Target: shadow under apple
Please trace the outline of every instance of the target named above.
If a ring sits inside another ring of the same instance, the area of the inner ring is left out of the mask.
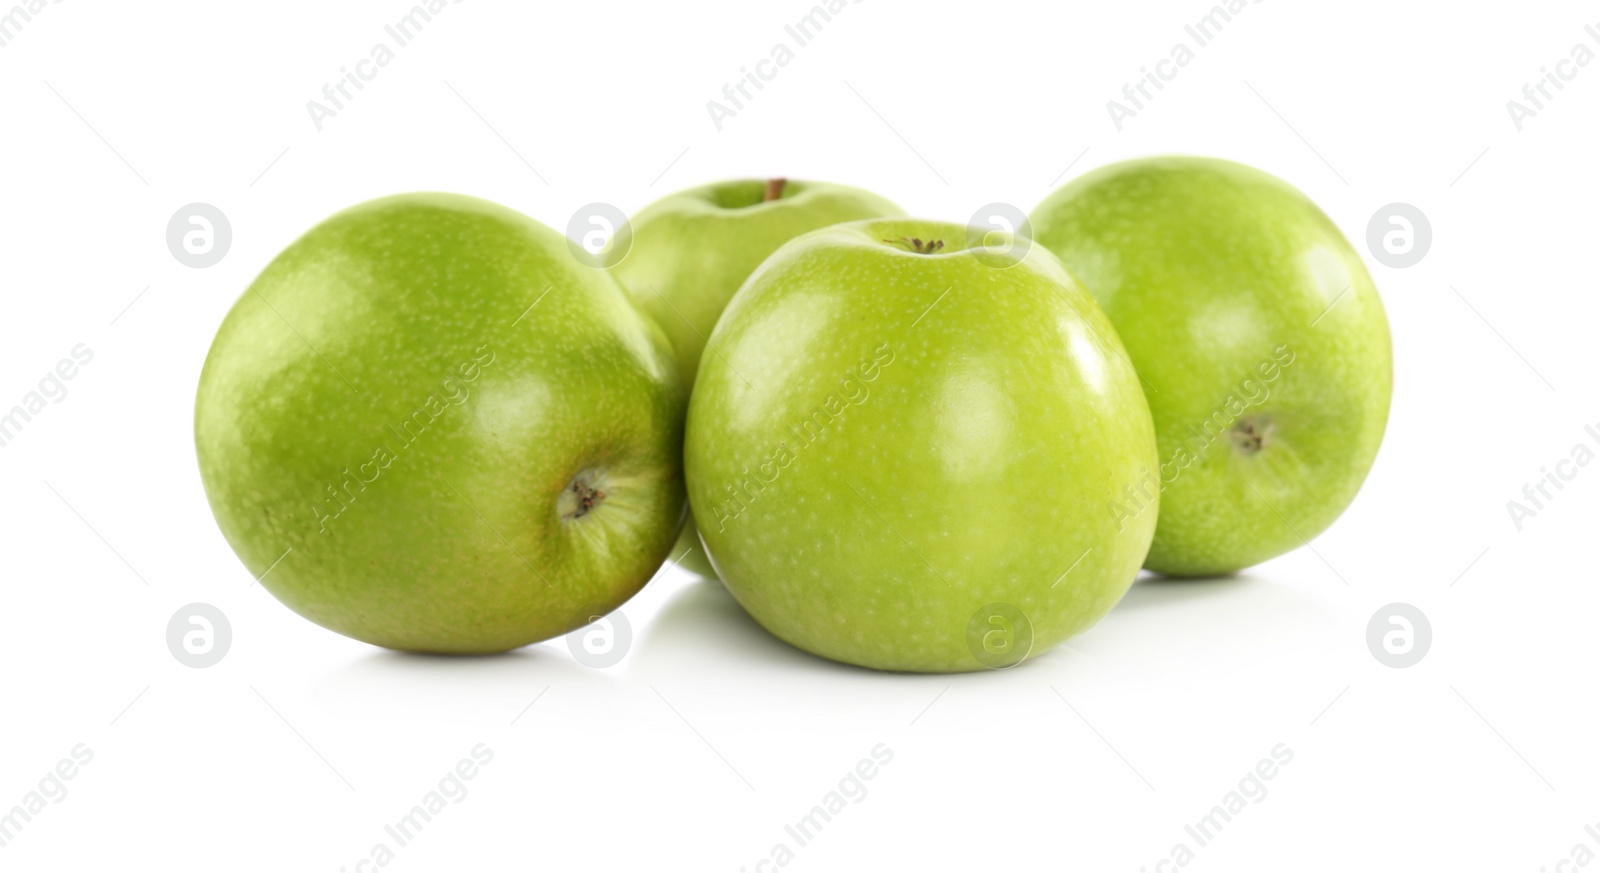
[[[882,671],[833,661],[810,653],[782,641],[753,619],[719,580],[697,580],[675,595],[654,619],[632,659],[646,675],[668,677],[675,674],[690,677],[748,672],[763,677],[762,683],[770,682],[771,670],[824,678],[830,682],[851,682],[879,691],[885,683],[943,685],[972,680],[994,683],[996,674],[1025,674],[1036,663],[1034,658],[1008,669],[962,673],[919,673]]]
[[[883,731],[969,730],[992,721],[995,711],[1008,711],[1015,699],[1048,695],[1049,667],[1032,659],[1010,669],[951,674],[886,672],[831,661],[795,648],[769,633],[748,615],[724,586],[715,580],[697,580],[672,596],[648,627],[629,659],[633,676],[669,692],[694,686],[703,701],[718,700],[728,718],[750,717],[752,713],[808,726],[806,731],[853,731],[870,724]]]
[[[1254,588],[1267,584],[1262,580],[1246,572],[1237,572],[1229,575],[1209,577],[1177,577],[1154,574],[1144,570],[1113,611],[1136,611],[1192,602],[1198,600],[1211,600],[1245,594]]]
[[[356,719],[416,718],[420,714],[428,718],[467,722],[508,722],[544,688],[566,682],[579,681],[594,682],[602,672],[586,668],[551,647],[564,645],[563,637],[500,654],[469,656],[423,654],[381,649],[372,650],[327,673],[314,683],[310,693],[326,710]]]
[[[841,675],[872,676],[875,672],[835,662],[802,651],[773,636],[747,613],[719,580],[697,578],[672,597],[651,622],[632,658],[649,674],[697,674],[709,669],[724,670],[730,666],[760,670],[770,669],[801,670]]]
[[[1276,659],[1303,657],[1305,652],[1339,647],[1349,634],[1348,621],[1331,599],[1319,598],[1315,589],[1274,579],[1268,570],[1259,569],[1222,577],[1176,578],[1153,575],[1141,576],[1115,608],[1095,626],[1063,647],[1088,659],[1108,676],[1143,674],[1180,675],[1250,669]]]

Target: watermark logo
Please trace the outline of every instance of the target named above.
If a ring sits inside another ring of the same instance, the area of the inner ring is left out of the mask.
[[[1188,41],[1181,41],[1173,45],[1167,56],[1153,64],[1154,70],[1147,67],[1140,67],[1140,76],[1122,87],[1122,100],[1112,99],[1105,104],[1109,117],[1117,132],[1121,132],[1127,120],[1135,117],[1153,101],[1159,92],[1198,56],[1195,49],[1203,49],[1211,44],[1239,13],[1249,6],[1259,4],[1262,0],[1229,0],[1216,5],[1197,21],[1184,27]]]
[[[38,782],[35,788],[27,792],[19,803],[8,810],[0,813],[0,848],[4,848],[14,841],[24,828],[50,806],[64,801],[68,795],[67,783],[78,775],[81,767],[86,766],[94,760],[94,752],[85,743],[79,743],[70,750],[70,757],[61,758]]]
[[[969,620],[966,630],[967,648],[978,662],[991,669],[1004,669],[1020,663],[1030,654],[1034,640],[1032,625],[1025,613],[1013,605],[1005,603],[993,603],[980,608]]]
[[[94,359],[94,352],[86,344],[80,343],[70,349],[70,357],[61,358],[52,370],[46,372],[35,388],[24,395],[19,403],[7,411],[0,408],[0,449],[15,441],[25,427],[52,405],[61,403],[69,395],[66,383],[77,376],[81,367],[89,364]]]
[[[49,0],[48,6],[45,0],[26,0],[26,3],[17,3],[8,10],[0,11],[0,48],[4,48],[14,41],[25,26],[33,22],[34,16],[47,9],[49,5],[59,4],[62,0]]]
[[[879,743],[870,750],[868,757],[863,757],[803,816],[793,823],[785,825],[783,829],[788,840],[782,840],[772,845],[767,857],[752,865],[740,867],[741,873],[764,872],[787,866],[797,857],[798,851],[815,841],[822,831],[852,805],[861,803],[868,795],[867,783],[877,777],[883,768],[893,761],[895,752],[884,743]]]
[[[1254,374],[1242,380],[1201,423],[1188,426],[1189,437],[1180,442],[1156,473],[1146,469],[1141,480],[1125,487],[1121,499],[1108,501],[1107,506],[1120,531],[1156,502],[1156,497],[1179,478],[1182,471],[1204,457],[1218,439],[1225,436],[1240,452],[1259,452],[1271,442],[1274,424],[1270,417],[1260,415],[1246,416],[1248,411],[1265,403],[1270,397],[1270,386],[1295,359],[1295,353],[1289,345],[1282,344],[1273,349],[1271,358],[1258,364]]]
[[[756,62],[753,71],[747,67],[741,67],[740,76],[732,82],[725,83],[722,89],[722,101],[714,99],[707,101],[706,107],[710,120],[719,134],[727,121],[737,116],[755,96],[751,89],[758,93],[797,57],[797,50],[808,46],[826,26],[849,5],[859,4],[862,0],[827,0],[826,5],[818,4],[797,21],[784,27],[788,40],[781,40],[772,46],[767,56]]]
[[[1025,212],[1012,204],[997,202],[984,205],[972,215],[967,224],[967,247],[981,264],[1001,269],[1008,268],[1023,260],[1031,247],[1032,228]]]
[[[1226,827],[1251,806],[1262,803],[1268,795],[1268,783],[1280,775],[1282,769],[1294,760],[1294,751],[1285,744],[1279,743],[1238,781],[1236,787],[1225,794],[1220,802],[1193,823],[1184,825],[1184,832],[1189,839],[1177,842],[1170,849],[1167,857],[1150,866],[1141,866],[1140,873],[1168,873],[1179,868],[1187,867],[1197,856],[1198,851],[1212,844]]]
[[[450,408],[464,404],[470,395],[469,384],[480,377],[482,368],[495,361],[495,352],[487,346],[480,346],[475,350],[473,359],[462,363],[441,381],[441,390],[431,394],[398,426],[388,426],[395,441],[382,443],[372,451],[369,460],[343,469],[337,478],[338,484],[327,482],[321,502],[312,504],[311,511],[319,533],[327,534],[330,530],[329,523],[343,515],[371,485],[396,461],[402,457],[401,452],[413,446],[427,429],[443,417]]]
[[[1540,476],[1532,482],[1525,483],[1522,490],[1523,503],[1515,499],[1507,501],[1506,508],[1511,521],[1519,534],[1527,521],[1537,517],[1542,511],[1546,510],[1568,483],[1573,481],[1582,469],[1595,459],[1597,453],[1586,443],[1581,442],[1573,445],[1568,457],[1555,462],[1553,471],[1548,467],[1541,467]],[[1585,433],[1596,445],[1600,447],[1600,429],[1591,424],[1585,426]]]
[[[1425,257],[1431,246],[1431,224],[1423,211],[1410,204],[1398,202],[1386,205],[1375,212],[1367,225],[1366,238],[1370,252],[1377,261],[1388,267],[1401,269],[1413,266]]]
[[[166,627],[166,638],[168,649],[179,663],[191,668],[201,669],[213,666],[223,659],[231,647],[232,634],[231,624],[224,613],[214,605],[197,602],[182,607],[173,614]]]
[[[602,669],[614,666],[624,658],[631,646],[632,637],[631,624],[620,610],[610,611],[608,607],[597,604],[580,611],[574,619],[583,625],[566,635],[566,641],[570,652],[578,662],[593,668]]]
[[[397,57],[397,49],[406,49],[446,6],[459,4],[463,0],[428,0],[416,5],[397,21],[384,27],[384,32],[388,39],[374,44],[365,57],[348,66],[342,66],[338,78],[324,84],[320,101],[315,99],[308,101],[306,107],[309,117],[317,132],[321,133],[327,120],[337,117],[371,81]]]
[[[213,205],[198,202],[186,205],[173,214],[166,227],[166,239],[169,250],[178,262],[191,268],[201,269],[213,266],[223,259],[231,247],[232,237],[231,224],[225,214]]]
[[[1600,847],[1600,823],[1584,825],[1585,834],[1594,847],[1582,842],[1573,844],[1566,857],[1552,865],[1539,867],[1541,873],[1573,873],[1579,869],[1587,866],[1597,858],[1597,847]]]
[[[569,249],[577,261],[591,268],[606,269],[614,266],[624,260],[630,252],[633,238],[631,224],[623,211],[610,203],[596,202],[583,206],[574,213],[566,227],[566,238]]]
[[[880,377],[883,369],[895,360],[895,351],[886,343],[875,348],[869,357],[863,355],[857,366],[850,369],[839,380],[837,390],[831,392],[801,420],[790,425],[789,430],[795,441],[792,447],[788,441],[783,441],[770,451],[766,460],[757,464],[754,473],[748,466],[742,467],[737,479],[724,483],[723,491],[727,498],[711,506],[711,521],[715,522],[719,531],[726,530],[727,522],[738,518],[779,479],[783,471],[793,464],[801,451],[823,438],[828,428],[841,426],[849,407],[863,405],[871,395],[870,384]]]
[[[1420,662],[1431,647],[1432,635],[1431,624],[1421,610],[1410,604],[1396,602],[1381,608],[1370,619],[1365,633],[1369,650],[1378,661],[1388,667],[1399,669],[1409,668]]]
[[[1553,70],[1546,66],[1540,67],[1540,76],[1533,81],[1524,83],[1521,92],[1521,100],[1515,99],[1507,101],[1506,108],[1511,122],[1518,133],[1522,131],[1527,121],[1537,116],[1579,73],[1595,59],[1597,52],[1586,43],[1580,42],[1573,45],[1567,56],[1555,62]],[[1590,40],[1600,46],[1600,28],[1593,24],[1585,24],[1585,31]]]
[[[417,804],[395,822],[384,826],[384,836],[369,849],[368,857],[348,866],[340,866],[341,873],[363,872],[386,867],[397,857],[399,851],[414,842],[421,832],[449,807],[461,803],[468,795],[467,783],[479,776],[482,769],[493,761],[495,752],[484,743],[479,743],[470,750],[469,757],[463,757],[439,779],[435,787],[426,792]]]

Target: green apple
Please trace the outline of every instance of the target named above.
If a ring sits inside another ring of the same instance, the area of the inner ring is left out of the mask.
[[[728,302],[758,265],[787,241],[803,233],[842,222],[904,215],[900,207],[870,192],[842,185],[780,178],[768,180],[743,179],[712,184],[681,191],[654,202],[631,219],[632,248],[612,272],[639,305],[656,320],[671,340],[684,381],[692,386],[709,336]],[[673,555],[684,555],[679,564],[706,577],[714,573],[699,547],[692,518],[685,527]]]
[[[1149,514],[1150,492],[1160,491],[1159,522],[1146,566],[1161,573],[1184,576],[1226,574],[1292,550],[1327,528],[1355,497],[1377,454],[1388,416],[1392,378],[1390,333],[1381,301],[1361,259],[1331,220],[1301,192],[1267,173],[1229,161],[1189,157],[1165,157],[1119,163],[1088,173],[1051,194],[1030,215],[1034,239],[1060,256],[1104,308],[1146,385],[1160,445],[1161,465],[1113,509],[1120,515]]]
[[[684,382],[693,385],[707,341],[729,301],[754,270],[784,243],[806,232],[849,221],[904,215],[897,205],[870,192],[843,185],[778,178],[769,180],[746,179],[727,181],[684,190],[658,200],[631,218],[632,247],[611,271],[640,307],[655,319],[670,339]]]
[[[712,561],[733,596],[770,632],[800,648],[837,661],[887,670],[948,673],[1011,665],[1087,628],[1113,606],[1135,578],[1156,524],[1154,511],[1118,524],[1105,507],[1157,459],[1153,428],[1140,384],[1104,314],[1048,251],[995,233],[983,239],[996,248],[970,248],[968,228],[908,218],[845,223],[798,237],[767,260],[735,297],[709,340],[719,353],[703,363],[690,403],[685,452],[690,499]]]
[[[634,308],[606,272],[578,264],[561,235],[514,211],[472,197],[416,193],[377,200],[341,212],[309,231],[273,260],[228,313],[206,359],[197,393],[195,431],[201,478],[220,528],[251,574],[290,608],[324,627],[376,645],[422,652],[487,654],[564,634],[630,598],[661,566],[685,513],[680,447],[687,394],[663,334]]]

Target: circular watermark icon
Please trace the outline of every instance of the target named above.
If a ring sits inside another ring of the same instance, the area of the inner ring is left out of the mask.
[[[167,226],[166,235],[168,247],[175,259],[186,266],[197,269],[210,267],[220,262],[231,248],[232,235],[230,222],[222,211],[213,205],[198,202],[186,205],[173,214]]]
[[[1015,606],[1005,603],[993,603],[980,608],[969,620],[966,631],[968,649],[978,662],[991,669],[1002,669],[1016,665],[1027,657],[1033,645],[1033,629],[1026,615]]]
[[[584,625],[566,634],[566,639],[569,650],[575,659],[586,666],[603,669],[613,666],[620,662],[630,649],[632,637],[631,626],[626,617],[620,610],[608,611],[608,607],[594,606],[577,613],[576,620]]]
[[[1430,649],[1432,640],[1431,624],[1421,610],[1411,604],[1396,602],[1383,607],[1374,614],[1367,625],[1366,638],[1369,650],[1380,663],[1392,668],[1408,668],[1420,662]]]
[[[224,613],[218,608],[210,604],[197,602],[182,607],[172,615],[165,630],[168,648],[179,663],[192,668],[208,668],[221,661],[230,649],[232,636],[231,625]]]
[[[1388,267],[1401,269],[1413,266],[1422,260],[1431,246],[1431,224],[1423,212],[1411,204],[1396,202],[1384,206],[1375,212],[1368,224],[1366,237],[1369,249],[1376,260]]]
[[[631,225],[625,213],[616,206],[601,201],[584,205],[574,213],[567,226],[566,237],[570,251],[579,262],[596,269],[607,269],[619,263],[630,253],[632,242]]]
[[[1016,206],[1001,201],[984,205],[974,213],[967,223],[967,247],[982,264],[1002,269],[1015,265],[1026,256],[1032,244],[1031,238],[1032,228],[1025,213]]]

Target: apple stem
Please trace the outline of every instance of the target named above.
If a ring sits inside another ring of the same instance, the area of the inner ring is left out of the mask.
[[[943,240],[929,240],[925,241],[919,238],[907,238],[903,237],[897,240],[884,239],[885,243],[906,245],[911,251],[921,254],[934,254],[941,250],[945,244]]]
[[[767,180],[763,201],[766,202],[774,201],[780,198],[787,182],[786,178],[779,177]]]

